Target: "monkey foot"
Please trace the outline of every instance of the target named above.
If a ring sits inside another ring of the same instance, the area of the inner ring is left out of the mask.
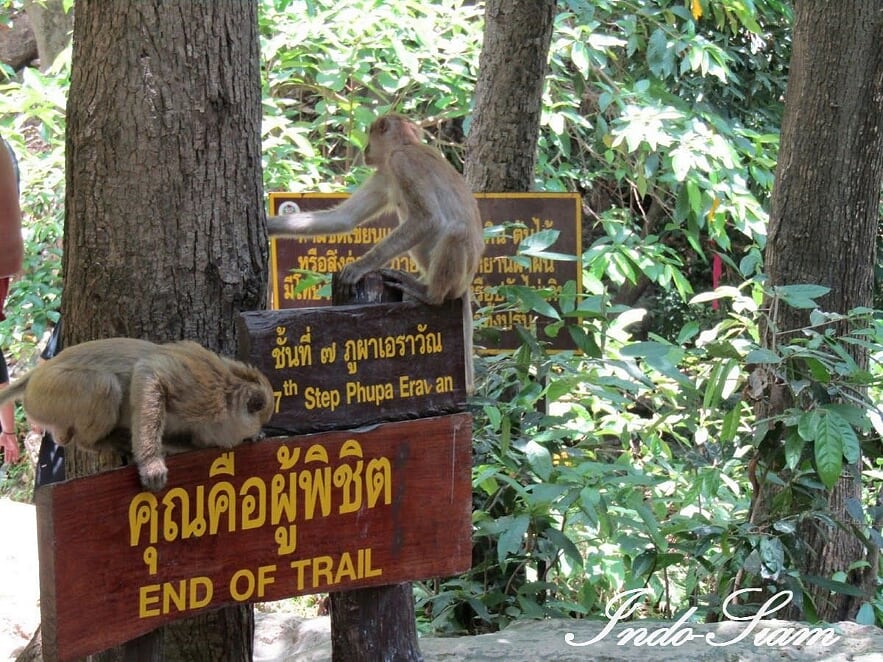
[[[404,300],[414,300],[428,304],[427,291],[426,286],[413,276],[405,272],[393,269],[385,268],[379,270],[383,278],[384,285],[397,290],[402,293]]]

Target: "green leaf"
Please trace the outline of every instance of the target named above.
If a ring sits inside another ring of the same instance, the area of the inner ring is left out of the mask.
[[[673,346],[653,341],[641,341],[624,346],[621,350],[622,356],[635,357],[654,358],[661,359],[667,357]]]
[[[529,235],[520,242],[518,248],[518,253],[533,256],[540,256],[553,255],[544,251],[554,244],[560,235],[560,230],[546,229]],[[573,260],[575,256],[566,256]]]
[[[648,549],[639,554],[633,561],[631,571],[632,576],[639,578],[643,578],[649,576],[655,568],[656,558],[657,554],[655,549]]]
[[[784,549],[779,538],[765,537],[760,538],[758,549],[761,563],[760,574],[765,579],[777,579],[784,569],[784,562],[785,556]]]
[[[863,602],[855,617],[855,622],[859,624],[872,626],[876,624],[875,617],[875,612],[873,606],[868,602]]]
[[[817,576],[807,575],[803,574],[803,579],[808,582],[832,592],[855,597],[865,597],[865,591],[860,587],[854,585]]]
[[[668,72],[665,65],[672,61],[669,55],[669,51],[666,34],[661,28],[657,28],[652,34],[647,44],[646,54],[648,66],[654,75],[663,79]]]
[[[728,412],[724,417],[721,427],[720,437],[719,441],[725,444],[731,442],[735,439],[741,420],[741,412],[740,407],[736,406]]]
[[[848,463],[853,464],[858,463],[861,453],[860,443],[853,427],[845,418],[835,411],[827,408],[829,423],[832,427],[836,427],[840,440],[843,455]]]
[[[556,529],[550,527],[543,532],[543,535],[565,554],[574,566],[582,568],[584,561],[581,553],[578,548],[570,538]]]
[[[590,64],[588,48],[584,42],[580,41],[574,41],[571,48],[571,58],[576,69],[581,73],[584,78],[588,78],[590,71]]]
[[[542,480],[548,481],[551,475],[553,468],[552,458],[547,448],[532,440],[527,442],[524,449],[527,459],[531,467]]]
[[[744,360],[746,364],[776,364],[782,362],[782,357],[770,350],[763,348],[758,348],[751,351],[746,355]]]
[[[801,436],[792,430],[787,436],[785,441],[784,452],[787,468],[793,471],[796,469],[800,461],[806,442]]]
[[[567,328],[569,334],[574,341],[580,352],[587,357],[592,358],[601,358],[601,351],[596,342],[593,334],[581,327],[570,325]]]
[[[840,422],[848,428],[848,424],[840,417],[828,411],[827,415],[821,415],[814,446],[814,451],[817,471],[822,482],[828,489],[832,488],[839,479],[842,471],[844,446],[843,441],[843,428]]]
[[[556,320],[560,319],[560,315],[556,309],[547,301],[533,288],[517,286],[519,287],[508,288],[522,303],[525,306],[531,310]]]
[[[830,288],[817,285],[787,285],[773,287],[773,293],[789,305],[795,308],[804,309],[809,309],[819,307],[814,298],[821,297],[830,292]]]
[[[807,412],[802,413],[798,419],[797,428],[798,435],[804,440],[810,442],[814,441],[819,427],[820,416],[817,410],[812,410]]]
[[[502,518],[506,522],[499,522],[506,527],[498,539],[497,548],[498,561],[501,565],[509,555],[517,555],[521,549],[522,543],[530,523],[530,517],[526,514],[522,514],[517,516],[509,518]]]

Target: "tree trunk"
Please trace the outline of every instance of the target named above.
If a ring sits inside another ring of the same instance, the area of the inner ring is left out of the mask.
[[[557,0],[487,0],[485,10],[485,26],[471,123],[467,137],[464,176],[474,192],[525,192],[533,189],[544,85]],[[497,540],[482,538],[474,541],[472,553],[474,568],[490,567],[483,577],[486,586],[505,587],[507,591],[516,592],[527,580],[524,566],[501,569],[496,561]],[[469,631],[476,631],[477,616],[471,606],[465,603],[460,617]],[[545,573],[543,568],[536,568],[541,578]],[[507,396],[513,398],[517,395],[513,389]],[[518,420],[512,424],[517,432]]]
[[[64,346],[102,337],[127,336],[159,341],[189,338],[221,353],[234,354],[236,313],[264,307],[267,275],[267,251],[260,154],[261,97],[256,4],[245,0],[189,2],[77,0],[71,85],[68,102],[66,156],[67,179],[63,269],[65,285],[62,307]],[[250,605],[223,609],[163,628],[164,660],[249,660],[253,645],[253,613]],[[120,459],[68,453],[68,477],[80,476],[118,464]],[[137,650],[149,650],[152,645],[143,643]]]
[[[70,33],[73,25],[73,10],[65,12],[63,0],[30,0],[25,3],[25,10],[31,22],[37,44],[41,70],[45,71],[52,65],[59,54],[69,45],[71,37]]]
[[[474,191],[485,192],[529,191],[533,188],[543,89],[556,5],[556,0],[488,0],[486,4],[484,36],[475,91],[473,116],[466,143],[465,177]]]
[[[825,310],[844,313],[855,306],[872,306],[874,257],[883,171],[883,16],[879,0],[866,0],[843,3],[795,3],[793,48],[766,253],[767,271],[770,285],[810,283],[831,287],[831,293],[819,301]],[[846,571],[850,563],[866,558],[872,563],[864,578],[852,572],[850,582],[871,589],[877,568],[876,558],[866,557],[862,543],[846,530],[823,526],[815,520],[805,526],[800,535],[812,553],[806,556],[802,573],[829,578],[835,571]],[[822,620],[833,621],[854,617],[858,606],[853,599],[809,585],[810,593]],[[832,517],[847,522],[846,499],[860,496],[859,466],[850,466],[827,498]],[[778,330],[795,329],[807,324],[806,312],[781,306],[774,321]],[[855,357],[861,365],[866,364],[867,356],[856,348]],[[765,332],[765,344],[773,346],[772,334]]]

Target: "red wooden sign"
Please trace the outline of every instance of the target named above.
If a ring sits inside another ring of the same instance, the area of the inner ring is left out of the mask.
[[[37,490],[43,648],[45,660],[69,660],[95,653],[146,633],[170,621],[236,602],[270,601],[303,594],[381,585],[464,572],[471,563],[471,416],[462,414],[379,425],[373,428],[269,439],[223,452],[211,449],[167,457],[170,487],[157,494],[141,491],[134,466],[43,487]]]

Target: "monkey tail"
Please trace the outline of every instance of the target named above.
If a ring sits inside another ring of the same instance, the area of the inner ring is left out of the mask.
[[[19,401],[23,398],[25,389],[30,378],[30,373],[9,386],[5,388],[0,389],[0,406],[10,401]]]

